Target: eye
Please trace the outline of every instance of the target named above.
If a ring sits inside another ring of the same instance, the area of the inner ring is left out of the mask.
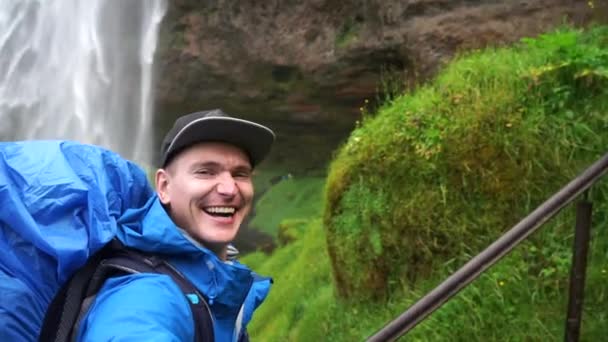
[[[208,168],[202,168],[200,169],[196,169],[194,173],[197,175],[204,176],[210,176],[214,175],[214,171]]]
[[[233,173],[233,177],[236,179],[239,179],[246,180],[251,178],[251,173],[250,171],[242,170],[241,171],[237,171]]]

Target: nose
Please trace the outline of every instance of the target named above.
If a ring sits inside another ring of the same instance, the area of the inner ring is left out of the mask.
[[[217,192],[221,195],[230,196],[234,196],[237,191],[237,187],[234,179],[229,172],[224,172],[219,175],[217,184],[216,188]]]

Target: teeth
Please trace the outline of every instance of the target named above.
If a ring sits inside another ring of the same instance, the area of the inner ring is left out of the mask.
[[[228,214],[232,214],[235,212],[235,208],[231,207],[208,207],[210,208],[206,208],[205,210],[210,213]]]

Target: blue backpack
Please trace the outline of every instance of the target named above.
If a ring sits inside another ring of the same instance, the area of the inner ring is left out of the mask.
[[[213,324],[210,311],[204,299],[191,283],[160,258],[127,248],[116,239],[117,221],[126,210],[143,206],[153,193],[145,174],[138,166],[103,148],[66,141],[0,142],[0,246],[0,341],[73,341],[80,321],[106,279],[116,275],[145,272],[168,274],[186,294],[198,293],[201,301],[190,301],[194,320],[197,341],[213,341]]]

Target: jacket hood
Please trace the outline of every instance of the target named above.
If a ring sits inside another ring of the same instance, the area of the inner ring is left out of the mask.
[[[197,246],[184,236],[181,229],[175,225],[164,209],[157,195],[153,195],[142,208],[129,209],[119,218],[117,236],[125,245],[132,247],[145,252],[174,255],[213,254],[213,253],[202,247]]]

